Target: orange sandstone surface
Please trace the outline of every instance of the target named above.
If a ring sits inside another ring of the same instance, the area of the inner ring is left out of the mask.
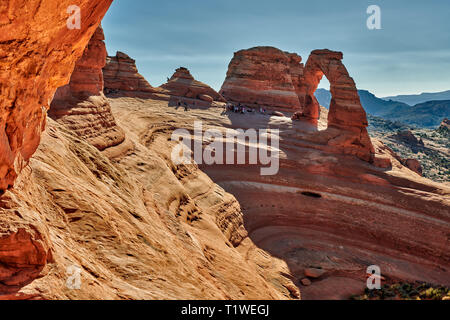
[[[236,52],[229,65],[227,75],[220,92],[229,102],[238,103],[256,107],[262,106],[269,107],[281,110],[295,110],[301,108],[297,91],[297,86],[303,75],[304,66],[300,63],[302,58],[296,54],[285,52],[273,47],[256,47],[247,50],[243,50]]]
[[[287,276],[288,270],[286,264],[260,250],[247,238],[240,206],[233,196],[226,192],[195,167],[174,166],[167,153],[170,149],[167,140],[153,151],[142,143],[137,131],[129,131],[128,126],[118,125],[102,92],[103,85],[100,70],[104,64],[105,53],[101,28],[94,33],[111,1],[71,1],[85,12],[90,12],[81,29],[71,34],[66,27],[66,11],[69,4],[64,1],[28,1],[29,6],[20,7],[18,2],[11,1],[6,11],[12,19],[9,24],[1,25],[1,37],[12,36],[1,43],[2,56],[7,58],[1,61],[2,131],[5,136],[0,142],[1,193],[0,204],[0,299],[258,299],[287,299],[301,297],[298,289]],[[81,270],[81,287],[76,291],[67,283],[74,268]],[[113,156],[105,151],[121,141],[123,136],[129,141],[129,147]],[[51,115],[56,121],[46,117],[46,110],[59,86]],[[243,247],[255,249],[256,257],[248,258],[239,250]],[[29,27],[24,34],[15,34],[23,24]],[[135,122],[132,128],[139,129],[148,124]],[[46,26],[45,32],[38,33],[41,24]],[[28,26],[26,18],[36,24]],[[23,16],[24,20],[15,20],[17,16]],[[34,117],[36,110],[38,105],[40,113]],[[45,121],[47,125],[41,138]]]
[[[68,83],[76,61],[81,57],[86,46],[113,0],[88,1],[84,0],[35,0],[23,1],[15,0],[2,2],[0,9],[0,97],[0,190],[3,191],[12,186],[17,176],[25,166],[39,145],[41,132],[45,129],[46,112],[57,88]],[[68,15],[67,10],[70,5],[76,5],[84,12],[91,12],[83,17],[83,22],[80,29],[69,30],[67,26]]]
[[[366,283],[366,268],[371,265],[379,265],[386,281],[420,281],[450,285],[449,243],[450,217],[449,187],[426,179],[404,166],[393,152],[377,140],[372,140],[377,161],[389,166],[385,168],[371,164],[354,156],[336,152],[325,144],[318,143],[315,138],[327,128],[327,110],[322,109],[318,128],[305,121],[293,121],[289,118],[257,114],[223,113],[223,108],[192,108],[188,113],[169,106],[163,102],[154,100],[138,101],[132,99],[113,99],[111,103],[116,116],[122,124],[139,135],[142,143],[152,150],[158,150],[176,128],[187,128],[192,132],[194,121],[203,120],[203,129],[260,129],[271,128],[280,130],[280,171],[275,176],[260,176],[260,166],[244,165],[201,165],[200,169],[225,190],[235,196],[242,208],[245,229],[249,240],[270,257],[279,259],[287,264],[289,277],[300,290],[303,299],[346,299],[354,292],[364,290]],[[310,279],[312,284],[306,287],[300,284],[308,268],[323,270],[319,278]],[[254,249],[239,245],[238,249],[244,252],[246,257],[258,256]],[[143,122],[139,129],[133,124]]]
[[[326,50],[314,50],[303,67],[300,56],[265,47],[240,52],[235,55],[220,95],[195,80],[186,69],[178,69],[168,84],[153,89],[137,71],[134,60],[120,53],[106,61],[102,32],[98,26],[111,1],[30,0],[8,2],[0,7],[0,171],[0,299],[344,299],[364,288],[367,266],[379,265],[385,281],[423,281],[450,286],[450,196],[449,186],[430,181],[407,168],[391,150],[366,134],[367,119],[358,97],[355,84],[342,63],[342,53]],[[171,133],[178,128],[193,129],[194,121],[203,120],[203,129],[280,129],[280,171],[274,176],[260,176],[260,166],[175,164],[171,159],[172,148]],[[233,102],[263,104],[292,114],[294,118],[255,113],[241,114],[223,112],[223,97]],[[329,79],[333,98],[329,112],[319,106],[313,94],[323,74]],[[68,30],[66,8],[74,3],[89,14],[79,30]],[[171,104],[172,97],[207,102],[208,108],[196,103],[186,112]],[[68,280],[74,267],[81,270],[81,287],[77,290],[71,289]],[[103,87],[112,89],[114,99],[104,98]],[[45,116],[58,86],[52,105],[51,118]]]

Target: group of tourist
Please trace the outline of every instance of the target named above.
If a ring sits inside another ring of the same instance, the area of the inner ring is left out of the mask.
[[[226,106],[226,110],[229,111],[236,113],[244,114],[247,113],[252,113],[257,111],[254,108],[248,107],[245,106],[240,103],[237,104],[239,105],[235,105],[231,103],[227,103]],[[259,109],[259,113],[264,114],[266,114],[266,109],[261,107]]]
[[[227,103],[225,106],[225,112],[230,111],[236,113],[244,114],[247,113],[256,113],[258,109],[245,106],[240,103],[236,105],[231,103]],[[177,101],[177,108],[183,107],[185,112],[190,110],[190,106],[187,102],[180,99],[178,100]],[[259,113],[262,114],[266,114],[266,109],[262,107],[259,107]],[[195,102],[192,102],[192,106],[195,107]]]

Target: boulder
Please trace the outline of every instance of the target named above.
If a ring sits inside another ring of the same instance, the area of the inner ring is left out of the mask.
[[[450,120],[446,118],[441,122],[440,128],[445,129],[450,131]]]
[[[417,138],[410,130],[403,130],[405,131],[400,131],[396,133],[397,134],[390,136],[394,139],[405,144],[413,146],[424,146],[424,144],[422,140]]]
[[[422,176],[423,172],[423,170],[420,162],[416,159],[405,159],[402,163],[411,170]]]
[[[304,279],[300,279],[302,280],[300,281],[303,286],[310,286],[312,284],[311,280],[310,280],[307,278],[302,278]]]
[[[449,137],[450,139],[450,119],[449,121],[446,117],[441,123],[441,124],[437,130],[437,131],[445,137]]]
[[[321,277],[326,271],[322,269],[312,268],[306,268],[304,271],[305,276],[307,277],[316,279]]]

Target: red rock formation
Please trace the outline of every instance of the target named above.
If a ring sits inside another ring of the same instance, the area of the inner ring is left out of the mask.
[[[270,256],[275,256],[289,267],[289,275],[297,286],[311,268],[325,271],[319,279],[311,278],[311,285],[300,288],[302,296],[307,299],[346,299],[365,288],[367,266],[379,265],[385,281],[420,281],[450,285],[450,257],[448,235],[450,231],[450,188],[417,175],[401,165],[391,150],[374,140],[378,160],[386,165],[383,170],[351,156],[331,152],[325,143],[316,143],[317,132],[310,132],[310,124],[302,121],[294,122],[287,118],[256,116],[252,114],[231,114],[225,118],[220,108],[196,108],[188,112],[167,107],[167,102],[151,100],[114,99],[112,103],[116,116],[133,137],[139,137],[139,144],[164,154],[163,159],[171,159],[166,143],[175,129],[182,128],[192,132],[194,119],[202,119],[206,128],[224,132],[224,128],[264,129],[268,127],[279,129],[280,139],[280,170],[275,176],[261,176],[260,166],[226,164],[200,165],[200,169],[226,190],[237,197],[242,208],[245,229],[238,233],[237,241],[230,240],[245,257],[252,259],[261,255],[245,246],[245,242],[251,240],[265,251],[264,260],[257,263],[259,270],[271,271]],[[201,200],[211,188],[205,180],[196,187],[192,180],[198,176],[190,171],[190,166],[175,167],[168,165]],[[158,197],[172,198],[163,184],[147,183],[157,189]],[[213,210],[220,215],[216,221],[220,227],[231,218]],[[204,226],[199,233],[206,237],[209,229]],[[208,208],[215,203],[202,200]],[[248,236],[240,243],[245,230]],[[139,177],[146,171],[137,171]],[[335,129],[340,135],[344,130]],[[205,141],[204,148],[211,144]]]
[[[213,89],[207,85],[199,81],[195,80],[187,68],[179,67],[175,72],[168,82],[159,87],[161,93],[166,94],[173,97],[183,97],[193,99],[199,99],[208,102],[217,101],[222,102],[226,102],[223,96],[218,93]]]
[[[102,27],[99,26],[93,35],[81,58],[77,61],[70,80],[69,84],[58,89],[55,98],[65,97],[63,95],[75,95],[81,97],[94,95],[98,95],[98,93],[103,91],[103,86],[104,86],[102,69],[106,62],[106,47],[104,41],[105,39]]]
[[[152,96],[150,95],[156,91],[153,88],[143,76],[139,74],[136,65],[136,61],[124,53],[122,52],[117,52],[115,56],[108,56],[103,71],[105,87],[105,94],[115,94],[121,96],[127,96],[136,97],[140,96],[145,97]]]
[[[344,128],[353,127],[364,127],[368,126],[366,114],[361,105],[356,86],[353,80],[349,75],[345,67],[342,63],[343,53],[327,50],[315,50],[311,54],[305,66],[304,76],[300,85],[300,92],[304,92],[304,100],[301,100],[301,116],[314,119],[318,119],[319,113],[319,104],[314,94],[324,74],[330,82],[330,90],[332,97],[328,117],[328,125]]]
[[[283,109],[293,112],[297,111],[293,116],[294,120],[303,119],[316,124],[319,117],[319,105],[314,94],[323,76],[326,75],[331,85],[332,100],[328,117],[328,131],[318,134],[318,142],[326,144],[330,147],[329,151],[355,155],[367,161],[373,161],[373,149],[366,128],[368,124],[365,112],[361,105],[355,84],[342,63],[342,53],[328,50],[316,50],[311,53],[305,67],[301,63],[301,57],[295,54],[284,52],[278,49],[270,47],[258,47],[237,52],[230,63],[226,79],[220,92],[230,101],[255,106],[263,105],[270,108]]]
[[[332,96],[328,116],[328,129],[321,135],[328,138],[327,144],[331,147],[342,153],[355,155],[360,158],[367,161],[373,161],[374,148],[371,143],[367,130],[368,123],[366,114],[360,102],[360,99],[354,81],[349,75],[345,67],[342,63],[343,55],[341,52],[326,50],[316,50],[312,52],[305,66],[304,75],[298,92],[304,93],[304,99],[300,98],[301,106],[301,110],[294,115],[292,119],[299,119],[304,118],[315,121],[319,118],[319,111],[320,107],[314,94],[324,74],[330,82],[330,91]]]
[[[108,148],[116,146],[125,141],[125,135],[122,129],[118,127],[112,114],[110,104],[103,94],[103,76],[102,69],[105,65],[106,61],[106,48],[104,40],[103,28],[99,27],[90,41],[83,55],[77,62],[69,84],[58,89],[52,102],[49,116],[56,120],[102,151]]]
[[[6,192],[0,201],[0,299],[112,299],[288,299],[292,296],[299,296],[298,290],[288,277],[288,269],[284,263],[260,250],[247,238],[240,206],[233,196],[225,192],[195,166],[176,165],[170,161],[173,143],[163,133],[171,133],[171,108],[167,108],[167,101],[155,101],[159,106],[166,105],[157,112],[168,112],[159,124],[149,121],[153,111],[140,106],[132,110],[142,99],[121,98],[112,100],[114,112],[136,147],[132,153],[126,154],[117,161],[111,161],[94,147],[71,134],[61,125],[49,118],[40,146],[30,161],[30,166],[18,177],[15,188]],[[67,288],[74,266],[81,270],[81,287],[77,290]]]
[[[68,82],[76,61],[80,58],[87,44],[113,0],[29,0],[25,1],[11,0],[0,3],[0,194],[13,185],[17,177],[37,149],[46,121],[46,112],[57,88],[64,85]],[[33,210],[28,211],[9,204],[7,194],[0,203],[1,217],[0,236],[0,289],[2,293],[13,291],[29,283],[39,275],[47,262],[52,260],[48,229],[46,225]],[[77,5],[81,10],[81,29],[68,29],[67,22],[70,16],[67,12],[68,6]],[[23,219],[25,210],[28,218]],[[35,199],[29,202],[34,203]]]
[[[247,50],[243,50],[236,52],[229,65],[227,75],[220,92],[228,101],[251,106],[262,106],[279,109],[295,110],[300,108],[300,104],[297,92],[297,88],[301,80],[303,73],[303,64],[300,63],[302,59],[297,54],[285,52],[273,47],[256,47]]]
[[[21,287],[28,284],[36,278],[37,278],[44,267],[51,259],[49,236],[45,226],[40,223],[29,224],[6,210],[4,211],[0,208],[2,215],[2,222],[0,228],[1,235],[0,240],[0,294],[15,292]]]
[[[402,143],[404,143],[412,147],[422,148],[424,147],[424,143],[422,139],[417,139],[417,137],[409,130],[403,130],[405,131],[400,131],[395,134],[390,136],[392,138]]]
[[[12,186],[18,174],[38,147],[41,132],[45,126],[46,112],[57,88],[67,83],[74,66],[113,0],[90,1],[86,0],[41,0],[13,1],[2,2],[0,13],[0,157],[0,191]],[[67,23],[69,16],[67,10],[70,5],[76,5],[80,7],[82,14],[81,29],[68,30]]]
[[[366,268],[371,265],[379,265],[383,276],[390,281],[418,281],[450,285],[450,256],[448,235],[450,231],[450,189],[444,184],[439,184],[414,174],[397,161],[396,157],[388,151],[377,153],[376,159],[384,159],[391,164],[389,168],[381,169],[353,157],[329,152],[328,147],[316,142],[314,134],[307,133],[307,123],[271,118],[268,123],[280,130],[280,170],[275,176],[261,176],[260,168],[247,165],[200,165],[201,169],[227,191],[235,195],[243,209],[246,229],[250,238],[261,248],[285,261],[288,265],[296,284],[304,278],[308,268],[320,268],[326,272],[319,281],[313,280],[311,286],[301,287],[302,299],[348,299],[352,293],[364,290],[366,283]],[[225,126],[235,129],[246,125],[257,129],[266,128],[268,124],[249,114],[237,120],[224,119],[213,128],[219,130]],[[179,113],[177,120],[182,125],[188,121]],[[204,119],[215,119],[210,115],[200,114],[195,116]]]

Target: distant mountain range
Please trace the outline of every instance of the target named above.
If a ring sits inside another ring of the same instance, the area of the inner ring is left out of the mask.
[[[405,103],[412,106],[418,104],[430,101],[445,100],[450,100],[450,90],[446,91],[433,93],[424,93],[416,95],[402,95],[387,97],[382,98],[382,99],[387,100],[392,100]]]
[[[422,103],[416,105],[411,107],[407,110],[396,109],[382,117],[386,118],[390,120],[394,120],[418,127],[431,128],[435,128],[439,126],[444,118],[448,118],[450,115],[450,100],[443,100],[441,101],[430,101]]]
[[[403,102],[392,100],[385,100],[377,97],[373,94],[366,90],[358,90],[362,105],[368,114],[393,121],[397,121],[417,127],[432,128],[438,127],[444,118],[450,118],[450,96],[448,100],[436,101],[428,101],[421,103],[412,106]],[[331,101],[331,95],[329,91],[325,89],[317,89],[315,95],[321,105],[329,109],[330,99]]]
[[[331,99],[331,95],[330,91],[322,88],[318,88],[315,93],[315,95],[319,103],[319,104],[328,109],[330,104]]]

